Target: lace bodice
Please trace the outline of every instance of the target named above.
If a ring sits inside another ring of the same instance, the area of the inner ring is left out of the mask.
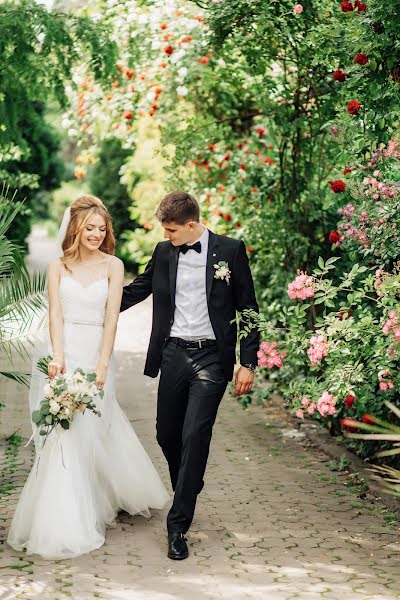
[[[103,325],[108,293],[108,267],[111,257],[107,257],[104,261],[94,265],[84,265],[74,266],[69,272],[63,267],[60,280],[59,295],[63,313],[64,323],[74,323],[96,325]]]

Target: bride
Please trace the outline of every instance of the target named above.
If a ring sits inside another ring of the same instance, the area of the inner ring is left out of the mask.
[[[41,436],[35,434],[36,458],[18,503],[8,536],[8,543],[16,550],[26,549],[28,554],[38,554],[47,559],[72,558],[99,548],[105,542],[105,526],[114,520],[119,509],[149,517],[149,508],[163,508],[168,499],[168,495],[155,469],[115,397],[115,377],[116,369],[113,351],[123,286],[123,263],[113,255],[115,244],[110,216],[104,204],[97,197],[86,195],[77,199],[66,212],[63,223],[65,234],[62,244],[63,256],[50,264],[48,272],[49,324],[52,360],[48,368],[49,377],[72,372],[78,367],[86,371],[95,371],[99,388],[104,390],[104,398],[96,401],[101,417],[89,411],[75,416],[70,429],[55,428],[44,445]],[[30,410],[38,408],[43,397],[44,380],[34,368],[30,393]]]

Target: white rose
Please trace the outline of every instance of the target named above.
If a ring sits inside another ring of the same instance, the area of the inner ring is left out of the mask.
[[[188,93],[188,88],[185,86],[178,86],[176,91],[177,91],[178,96],[186,96]]]
[[[70,382],[69,384],[68,382],[67,390],[69,394],[74,395],[80,392],[80,385],[74,382]]]
[[[60,411],[60,406],[55,400],[51,400],[49,404],[49,411],[50,413],[55,415],[56,414]]]
[[[178,70],[178,74],[181,78],[185,78],[187,75],[188,71],[186,67],[182,67]]]

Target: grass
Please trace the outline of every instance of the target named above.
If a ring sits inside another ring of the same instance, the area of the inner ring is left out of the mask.
[[[352,466],[352,462],[344,453],[342,453],[338,460],[330,460],[327,466],[332,471],[346,471]]]

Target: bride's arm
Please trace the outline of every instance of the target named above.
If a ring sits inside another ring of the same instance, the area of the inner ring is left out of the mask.
[[[96,370],[97,379],[96,383],[101,390],[104,386],[105,378],[109,362],[113,349],[114,345],[121,302],[124,278],[124,266],[120,259],[114,257],[110,260],[109,271],[109,290],[105,314],[103,338]]]
[[[49,264],[48,271],[48,289],[49,311],[49,328],[51,341],[53,352],[53,357],[48,367],[48,375],[51,378],[65,371],[63,329],[63,316],[62,309],[59,297],[59,288],[61,264],[58,259]]]

